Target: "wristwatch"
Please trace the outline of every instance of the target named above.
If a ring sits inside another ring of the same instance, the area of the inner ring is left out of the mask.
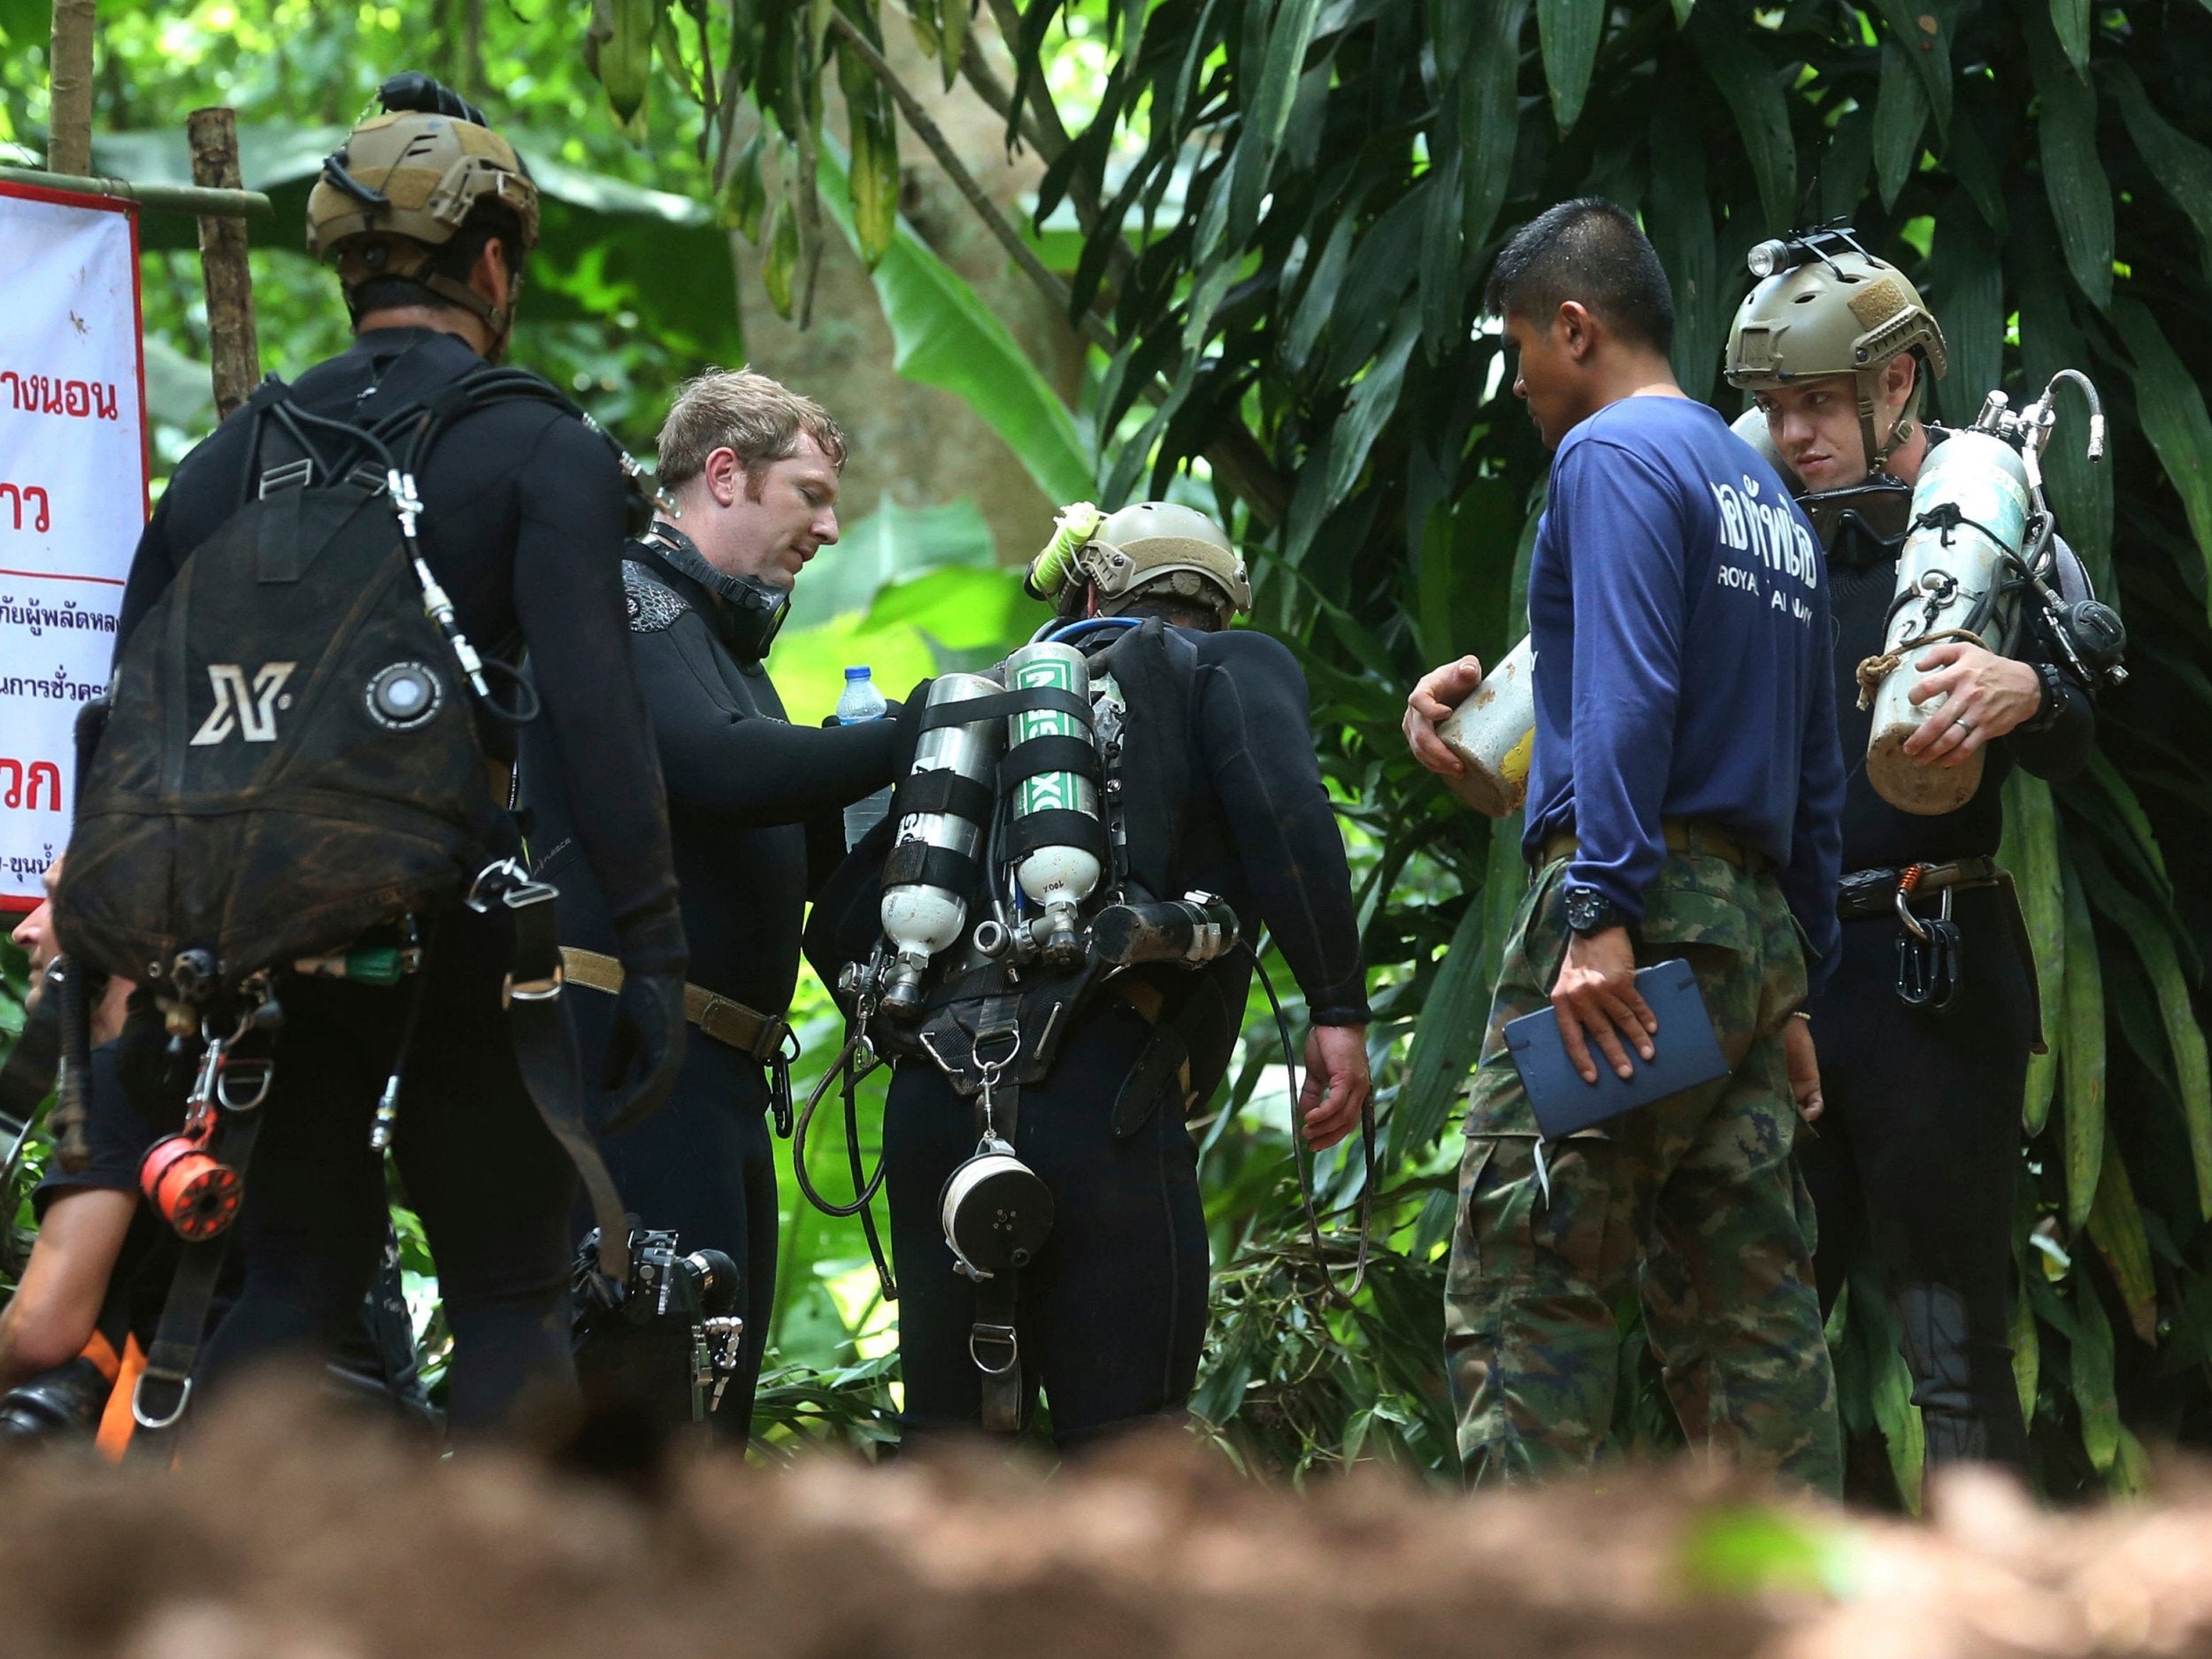
[[[1569,929],[1578,935],[1587,936],[1615,926],[1624,926],[1626,919],[1618,908],[1598,889],[1585,886],[1570,886],[1565,890],[1565,914]]]

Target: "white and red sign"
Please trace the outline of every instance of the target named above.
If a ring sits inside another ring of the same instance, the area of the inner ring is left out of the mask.
[[[73,722],[82,703],[101,693],[108,681],[124,580],[147,516],[148,478],[136,219],[128,203],[0,182],[0,909],[27,909],[42,896],[41,873],[65,843],[73,803]]]

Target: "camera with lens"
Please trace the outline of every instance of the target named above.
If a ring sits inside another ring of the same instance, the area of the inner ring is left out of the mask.
[[[587,1235],[573,1269],[573,1340],[579,1375],[588,1402],[641,1411],[668,1426],[703,1423],[719,1406],[729,1381],[738,1369],[745,1321],[736,1313],[741,1288],[737,1268],[727,1254],[710,1248],[682,1254],[675,1232],[641,1229],[633,1218],[629,1238],[630,1275],[623,1281],[601,1271],[598,1230]]]

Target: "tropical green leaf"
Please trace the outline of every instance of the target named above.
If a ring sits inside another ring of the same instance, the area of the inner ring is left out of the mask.
[[[1258,79],[1241,101],[1241,125],[1227,184],[1226,240],[1231,247],[1241,250],[1257,223],[1262,199],[1268,193],[1276,159],[1293,108],[1297,82],[1313,34],[1319,0],[1252,0],[1248,7],[1247,49],[1262,48]],[[1215,244],[1202,240],[1197,257],[1210,258]]]
[[[2060,50],[2047,13],[2032,4],[2023,6],[2024,28],[2039,110],[2037,128],[2045,186],[2069,269],[2082,292],[2101,311],[2112,298],[2115,225],[2112,190],[2096,148],[2097,102],[2095,91],[2075,73]]]
[[[2024,1282],[2022,1287],[2015,1292],[2009,1340],[2016,1386],[2024,1419],[2032,1423],[2035,1413],[2040,1371],[2040,1346],[2038,1325]]]
[[[719,201],[718,221],[724,228],[742,234],[749,241],[758,244],[767,205],[763,165],[766,134],[765,127],[757,128],[733,160]]]
[[[1872,152],[1878,186],[1885,210],[1892,209],[1921,151],[1921,135],[1930,113],[1924,85],[1909,60],[1909,50],[1893,37],[1884,42],[1880,52],[1880,77],[1872,128]]]
[[[787,187],[772,207],[765,232],[765,251],[760,275],[764,293],[780,316],[791,319],[794,308],[794,281],[800,253],[797,217],[791,202],[791,190]]]
[[[1686,27],[1697,0],[1671,0],[1674,20],[1678,29]]]
[[[1607,0],[1537,0],[1540,41],[1554,117],[1558,129],[1563,134],[1576,127],[1585,102],[1608,12]]]
[[[2001,379],[2005,325],[2002,265],[1998,247],[1981,217],[1962,196],[1953,198],[1952,209],[1940,219],[1934,251],[1936,270],[1935,306],[1949,352],[1949,373],[1938,386],[1945,415],[1956,426],[1972,421],[1987,393]]]
[[[2156,1287],[2144,1224],[2124,1161],[2108,1125],[2108,1141],[2096,1195],[2087,1223],[2088,1235],[2105,1261],[2128,1310],[2131,1325],[2142,1342],[2155,1345],[2158,1313]]]
[[[2085,75],[2089,73],[2091,12],[2090,0],[2049,0],[2049,14],[2055,34],[2070,65],[2078,74]]]
[[[1909,1513],[1920,1513],[1925,1460],[1924,1426],[1919,1409],[1913,1402],[1914,1380],[1901,1350],[1901,1334],[1892,1303],[1877,1273],[1863,1269],[1852,1274],[1848,1321],[1869,1361],[1868,1392],[1874,1419],[1885,1440],[1889,1463],[1900,1496]]]
[[[1671,357],[1678,383],[1693,398],[1709,396],[1723,352],[1726,323],[1720,283],[1718,255],[1703,152],[1698,145],[1677,142],[1670,129],[1679,118],[1664,109],[1655,114],[1651,146],[1651,190],[1646,215],[1647,227],[1669,279],[1675,300],[1676,332]]]
[[[1819,184],[1822,217],[1826,220],[1847,220],[1856,217],[1872,157],[1873,112],[1863,105],[1845,111],[1836,122],[1819,162]]]
[[[1518,135],[1517,83],[1521,35],[1530,0],[1474,0],[1467,61],[1459,74],[1459,129],[1467,148],[1463,179],[1465,214],[1464,240],[1469,248],[1479,247],[1489,236],[1507,188]]]
[[[2183,506],[2208,572],[2212,572],[2212,415],[2208,415],[2203,390],[2177,356],[2150,311],[2132,300],[2121,300],[2113,307],[2113,319],[2136,368],[2135,401],[2143,428]]]
[[[1986,226],[2001,236],[2009,223],[2001,169],[1980,128],[1970,112],[1962,111],[1955,118],[1945,142],[1943,159],[1967,191]]]
[[[597,73],[617,119],[630,123],[642,109],[649,92],[654,40],[666,0],[598,0],[595,7],[595,28],[603,18],[608,31],[596,53]]]
[[[2088,342],[2076,323],[2062,276],[2049,250],[2056,239],[2047,202],[2038,195],[2015,198],[2007,250],[2007,276],[2017,296],[2021,360],[2028,385],[2039,388],[2062,367],[2086,370],[2093,366]],[[2085,453],[2085,427],[2078,393],[2068,391],[2060,399],[2061,426],[2043,458],[2047,494],[2062,531],[2085,564],[2102,600],[2124,611],[2124,596],[2116,577],[2113,552],[2115,463],[2090,463]]]
[[[2153,107],[2135,73],[2123,64],[2101,65],[2100,77],[2113,91],[2129,132],[2150,173],[2187,216],[2199,239],[2208,280],[2212,280],[2212,151],[2177,130]]]
[[[2067,1023],[2064,987],[2067,935],[2055,806],[2048,783],[2016,768],[2004,785],[2004,833],[1998,857],[2015,880],[2034,960],[2047,1053],[2030,1057],[2023,1112],[2024,1129],[2030,1137],[2041,1133],[2051,1107]]]
[[[2072,1302],[2076,1328],[2070,1356],[2071,1383],[2079,1414],[2083,1444],[2093,1468],[2101,1474],[2110,1469],[2117,1455],[2122,1425],[2115,1379],[2115,1345],[2111,1325],[2090,1271],[2078,1261]]]
[[[1960,8],[1958,0],[1879,0],[1881,12],[1890,26],[1889,40],[1901,49],[1919,80],[1939,134],[1947,137],[1951,120],[1953,79],[1950,55],[1951,42]]]
[[[1432,983],[1407,1054],[1404,1081],[1394,1105],[1387,1150],[1392,1164],[1420,1155],[1432,1145],[1479,1054],[1486,1028],[1490,983],[1483,972],[1484,906],[1478,900],[1467,903]]]
[[[977,297],[972,289],[902,221],[871,277],[894,340],[894,365],[903,378],[954,393],[993,428],[1051,501],[1062,503],[1087,498],[1094,486],[1088,449],[1066,407],[995,314]],[[826,149],[820,160],[822,201],[848,241],[857,242],[842,165]]]
[[[2169,922],[2118,881],[2108,878],[2098,883],[2092,897],[2132,944],[2152,982],[2172,1062],[2190,1148],[2200,1218],[2212,1219],[2212,1061],[2208,1061],[2207,1042]],[[2125,1289],[2128,1282],[2115,1264],[2115,1274]]]
[[[2106,1037],[2104,996],[2097,941],[2085,896],[2078,879],[2068,871],[2064,883],[2065,953],[2062,1033],[2059,1058],[2063,1087],[2064,1172],[2069,1229],[2078,1232],[2086,1220],[2095,1195],[2106,1143],[2105,1104]]]
[[[841,41],[836,51],[840,85],[847,107],[850,142],[848,185],[856,245],[864,265],[872,270],[890,246],[897,227],[901,184],[895,113],[888,93],[861,54]]]
[[[1704,65],[1732,110],[1757,185],[1765,235],[1788,232],[1794,223],[1797,190],[1797,162],[1781,73],[1747,36],[1759,33],[1723,19],[1709,8],[1697,15],[1690,31]]]
[[[1346,497],[1357,478],[1376,438],[1394,411],[1405,369],[1420,331],[1418,312],[1402,311],[1376,360],[1353,388],[1341,419],[1335,425],[1321,512],[1325,516]]]

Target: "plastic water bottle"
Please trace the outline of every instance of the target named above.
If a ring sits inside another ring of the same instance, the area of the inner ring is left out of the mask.
[[[839,724],[848,726],[886,718],[887,703],[873,683],[870,668],[864,665],[846,668],[845,685],[834,712]],[[847,805],[843,810],[845,839],[849,851],[888,814],[894,789],[887,786]]]

